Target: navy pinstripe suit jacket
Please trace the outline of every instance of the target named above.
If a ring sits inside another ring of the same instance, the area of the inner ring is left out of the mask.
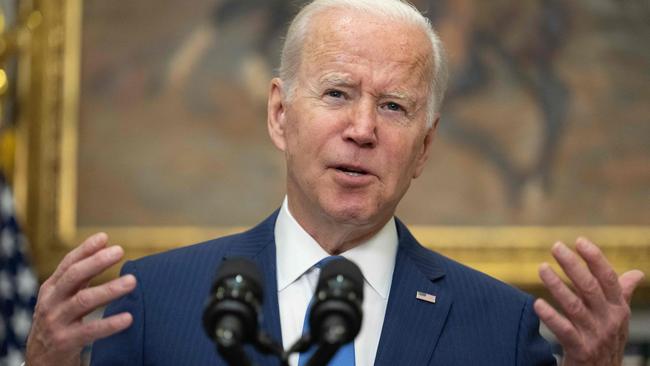
[[[550,346],[538,333],[539,321],[532,308],[532,299],[529,295],[429,250],[419,244],[404,225],[397,220],[399,244],[389,300],[375,364],[388,366],[403,365],[485,366],[517,365],[528,366],[555,365]],[[201,320],[204,305],[218,264],[227,257],[248,257],[257,263],[264,277],[265,287],[262,327],[277,340],[281,340],[277,293],[274,227],[277,211],[262,223],[247,232],[147,257],[125,264],[121,273],[133,273],[139,282],[134,292],[109,305],[105,315],[126,311],[133,315],[134,323],[127,330],[97,342],[93,345],[91,365],[98,366],[141,365],[225,365],[204,333]],[[260,355],[249,348],[248,355],[259,365],[280,365],[273,357]],[[417,290],[436,295],[436,304],[415,299]]]

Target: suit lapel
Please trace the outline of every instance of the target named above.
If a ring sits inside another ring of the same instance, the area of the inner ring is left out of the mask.
[[[270,335],[273,340],[282,344],[280,319],[277,292],[276,257],[274,234],[274,229],[278,211],[276,210],[271,216],[254,228],[244,234],[241,241],[232,247],[225,256],[224,259],[237,257],[243,257],[248,258],[256,263],[263,277],[264,296],[261,313],[261,328]],[[261,365],[279,365],[279,362],[275,356],[264,356],[256,352],[251,352],[249,347],[248,355],[252,358],[253,363]]]
[[[443,278],[445,270],[438,264],[434,255],[419,244],[401,222],[397,221],[399,244],[387,308],[376,358],[375,365],[423,365],[428,364],[443,329],[452,303],[451,292],[445,289]],[[435,303],[416,299],[417,292],[422,292],[436,296]]]
[[[266,330],[273,339],[282,344],[281,332],[281,328],[278,299],[276,267],[276,254],[274,239],[272,245],[267,245],[265,249],[254,259],[257,263],[265,279],[265,296],[262,313],[262,328]]]

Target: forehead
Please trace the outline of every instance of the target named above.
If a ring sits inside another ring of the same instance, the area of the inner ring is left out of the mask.
[[[311,22],[303,48],[301,70],[310,76],[323,72],[327,72],[329,67],[346,65],[352,68],[356,66],[385,79],[398,79],[403,82],[426,84],[431,77],[432,67],[431,51],[432,47],[427,34],[418,26],[380,16],[347,9],[330,9],[314,16]]]

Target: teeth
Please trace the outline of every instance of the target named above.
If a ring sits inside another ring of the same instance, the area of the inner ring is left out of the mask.
[[[338,168],[338,170],[348,175],[353,176],[358,176],[365,175],[366,173],[362,171],[357,171],[346,168]]]

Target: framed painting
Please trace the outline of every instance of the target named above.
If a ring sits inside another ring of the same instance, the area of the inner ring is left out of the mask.
[[[279,206],[284,196],[284,157],[274,149],[266,134],[266,93],[278,61],[282,35],[301,2],[286,0],[216,0],[109,2],[97,0],[43,0],[33,2],[41,19],[21,64],[29,71],[23,87],[19,159],[16,172],[17,193],[42,278],[49,274],[64,254],[93,232],[104,231],[133,258],[241,230],[261,220]],[[583,1],[421,1],[414,3],[430,17],[448,49],[452,80],[428,166],[399,206],[398,213],[424,245],[526,290],[539,291],[538,264],[550,260],[549,249],[557,239],[571,243],[579,236],[587,236],[600,245],[619,271],[634,268],[650,271],[650,155],[649,134],[650,60],[648,15],[642,1],[607,5]],[[650,287],[646,281],[636,300],[650,302]]]

